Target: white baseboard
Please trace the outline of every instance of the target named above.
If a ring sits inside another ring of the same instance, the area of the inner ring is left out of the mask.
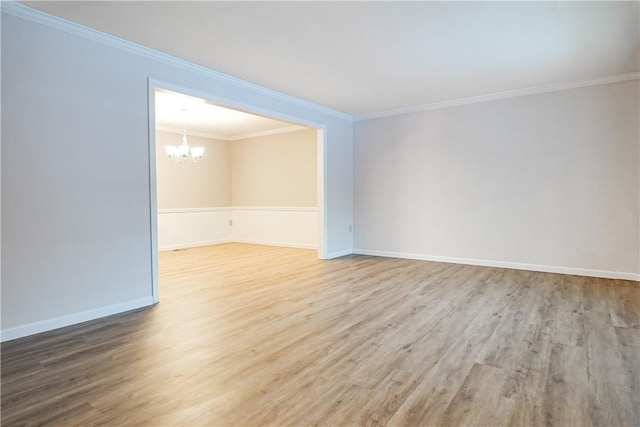
[[[349,249],[347,250],[339,251],[328,253],[326,259],[332,259],[344,256],[353,254],[354,253],[353,250]]]
[[[354,249],[354,254],[421,260],[449,263],[472,265],[503,268],[543,272],[574,275],[583,276],[625,280],[640,281],[640,274],[577,268],[508,262],[488,260],[437,256],[419,254],[361,249]]]
[[[316,250],[317,246],[315,245],[294,243],[286,242],[282,242],[262,240],[246,239],[236,239],[230,239],[231,242],[242,243],[263,245],[272,246],[285,247],[305,249],[312,249]]]
[[[216,240],[211,240],[195,242],[191,242],[183,244],[166,245],[161,247],[159,247],[159,251],[170,251],[174,250],[191,248],[198,247],[234,242],[234,239],[218,239]]]
[[[152,296],[142,298],[138,299],[72,314],[63,316],[57,318],[40,321],[0,331],[0,342],[8,341],[76,324],[136,309],[153,305],[153,300]]]

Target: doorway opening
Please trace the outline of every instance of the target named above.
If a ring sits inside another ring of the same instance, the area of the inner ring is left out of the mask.
[[[325,259],[325,126],[263,109],[238,103],[209,94],[149,79],[149,139],[150,203],[153,298],[155,303],[159,302],[159,251],[230,242],[240,242],[317,249],[318,259]],[[189,146],[203,146],[204,154],[197,164],[175,164],[164,153],[165,146],[179,146],[185,127]]]

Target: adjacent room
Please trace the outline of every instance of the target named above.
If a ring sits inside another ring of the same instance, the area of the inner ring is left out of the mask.
[[[1,424],[8,426],[281,426],[639,426],[640,414],[640,3],[635,1],[447,2],[185,2],[1,1],[1,272],[0,276]]]
[[[159,89],[155,95],[155,151],[158,221],[158,249],[162,251],[232,242],[250,243],[277,246],[317,249],[320,230],[318,210],[318,170],[322,171],[322,164],[318,163],[318,131],[311,128],[219,106],[200,98]],[[182,155],[167,155],[167,148],[183,145],[183,137],[189,147],[201,147],[205,150],[202,156],[188,158]]]

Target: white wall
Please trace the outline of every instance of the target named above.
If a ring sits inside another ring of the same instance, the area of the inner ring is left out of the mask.
[[[625,82],[529,96],[357,122],[355,128],[355,252],[491,265],[633,279],[640,279],[639,184],[639,86],[636,80]]]
[[[1,303],[2,341],[152,303],[152,274],[148,108],[148,77],[224,98],[236,106],[250,106],[256,110],[276,112],[277,118],[288,120],[299,119],[306,125],[320,125],[326,129],[326,246],[330,256],[352,250],[352,237],[347,228],[352,221],[352,122],[338,114],[246,84],[118,41],[106,46],[112,38],[68,25],[79,36],[58,29],[67,25],[52,17],[29,11],[17,4],[2,4],[2,15],[2,251]]]

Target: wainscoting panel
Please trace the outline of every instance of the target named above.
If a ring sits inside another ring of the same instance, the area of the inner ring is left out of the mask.
[[[166,209],[158,211],[158,233],[159,251],[171,250],[230,242],[237,242],[301,248],[316,249],[318,244],[318,216],[316,207],[221,207],[215,208],[180,209]]]
[[[284,207],[233,207],[233,215],[232,238],[234,242],[253,243],[268,245],[316,249],[318,244],[318,217],[316,208]]]
[[[158,242],[159,250],[169,250],[209,245],[231,241],[231,229],[232,211],[230,207],[220,208],[176,209],[158,210]]]

